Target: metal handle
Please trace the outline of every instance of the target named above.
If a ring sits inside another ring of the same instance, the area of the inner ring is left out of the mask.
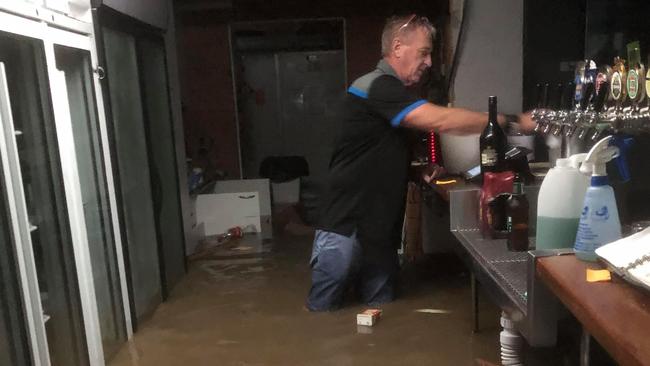
[[[103,80],[106,76],[106,72],[104,68],[101,66],[96,66],[98,67],[94,70],[93,71],[97,76],[99,80]]]

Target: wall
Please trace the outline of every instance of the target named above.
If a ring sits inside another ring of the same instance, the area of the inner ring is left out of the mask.
[[[221,170],[230,178],[239,178],[239,155],[237,136],[228,33],[227,22],[212,22],[194,19],[185,19],[178,29],[179,57],[181,68],[181,84],[183,108],[183,118],[185,125],[185,139],[188,157],[195,159],[197,163]],[[380,37],[385,16],[355,16],[346,19],[347,75],[349,82],[373,69],[379,60],[381,52]],[[200,138],[214,141],[213,147],[205,158],[200,158],[198,151]]]
[[[234,97],[227,23],[215,24],[184,25],[179,35],[181,46],[180,60],[181,65],[183,116],[186,137],[187,155],[201,165],[222,171],[230,178],[238,178],[240,174]],[[204,142],[206,154],[200,154],[199,150],[201,138]]]
[[[547,82],[555,86],[558,82],[565,83],[573,79],[575,62],[584,58],[585,41],[584,37],[585,25],[584,0],[572,1],[568,2],[563,0],[547,0],[542,2],[533,0],[526,0],[524,9],[526,21],[524,31],[524,108],[534,108],[537,103],[535,85],[541,82]],[[547,24],[553,24],[553,27],[543,26]]]
[[[375,67],[381,56],[381,44],[380,39],[385,17],[381,16],[359,16],[346,19],[346,37],[347,59],[347,67],[348,83],[352,82],[357,78],[372,70]]]
[[[522,99],[523,49],[523,2],[519,0],[468,0],[464,11],[466,18],[466,26],[459,52],[460,56],[454,87],[455,95],[454,106],[480,111],[486,111],[488,95],[497,95],[499,112],[506,113],[516,113],[521,111]],[[444,162],[449,172],[459,172],[470,168],[478,164],[478,135],[460,137],[456,136],[444,135],[441,142]]]

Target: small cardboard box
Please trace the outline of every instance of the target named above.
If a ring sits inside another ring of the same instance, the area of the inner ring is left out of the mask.
[[[365,310],[361,313],[357,314],[357,325],[373,326],[379,319],[381,315],[382,311],[379,309],[368,309],[366,310]]]

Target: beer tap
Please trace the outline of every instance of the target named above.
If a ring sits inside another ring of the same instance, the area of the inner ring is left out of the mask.
[[[595,87],[593,83],[588,83],[584,88],[583,94],[578,106],[573,115],[573,124],[577,126],[578,138],[583,140],[589,129],[589,127],[584,125],[587,116],[589,115],[588,110],[592,96],[595,91]]]
[[[571,101],[572,97],[571,94],[574,89],[574,84],[570,81],[566,86],[561,83],[557,83],[556,91],[552,105],[555,110],[553,117],[554,123],[554,127],[552,131],[552,135],[559,136],[566,127],[567,126],[566,122],[570,109]]]
[[[639,129],[646,132],[650,131],[650,107],[648,104],[647,98],[646,97],[646,102],[644,106],[639,108],[638,116],[639,122]]]
[[[594,141],[598,140],[605,130],[613,128],[612,124],[608,121],[602,118],[602,111],[609,94],[609,82],[605,79],[600,81],[598,88],[598,93],[595,98],[590,113],[588,117],[587,126],[591,126],[592,131],[590,138]]]
[[[546,117],[548,121],[549,125],[551,125],[550,132],[556,135],[557,128],[561,129],[561,102],[563,87],[562,83],[558,83],[555,88],[555,92],[550,94],[549,101],[549,113],[547,113]]]
[[[645,101],[644,106],[639,109],[640,127],[640,132],[646,132],[646,133],[650,132],[650,69],[646,71],[646,75],[644,88],[645,96]]]
[[[591,60],[586,60],[577,62],[574,75],[575,87],[575,91],[572,95],[571,103],[572,107],[564,121],[565,129],[565,135],[570,138],[580,127],[581,123],[590,101],[594,90],[594,83],[597,71],[595,62]]]
[[[549,92],[550,84],[545,82],[543,89],[543,93],[542,102],[544,112],[540,116],[540,120],[544,126],[542,130],[543,134],[547,134],[552,127],[553,126],[553,122],[555,118],[556,110],[554,103],[550,103],[549,98]]]
[[[627,100],[627,89],[626,85],[627,77],[627,71],[625,65],[625,60],[617,56],[614,61],[613,71],[611,75],[610,88],[610,99],[613,105],[613,106],[608,109],[608,114],[607,118],[610,122],[615,130],[619,130],[624,128],[626,110],[623,108]]]
[[[548,122],[546,118],[548,112],[547,108],[548,90],[549,84],[547,83],[543,84],[539,83],[536,85],[537,95],[537,104],[535,109],[531,112],[531,116],[537,123],[534,129],[535,132],[538,132],[542,129],[546,129],[545,124]]]
[[[627,122],[625,128],[631,131],[641,131],[643,123],[640,104],[644,101],[646,95],[645,86],[646,82],[641,82],[645,77],[646,73],[644,65],[638,62],[631,66],[628,72],[626,87],[628,98],[631,104],[630,108],[624,116]]]
[[[574,104],[574,97],[575,85],[573,82],[569,82],[563,92],[561,99],[561,104],[564,111],[563,117],[561,121],[563,127],[564,135],[569,138],[573,136],[577,127],[575,123],[574,116],[574,111],[571,109]]]

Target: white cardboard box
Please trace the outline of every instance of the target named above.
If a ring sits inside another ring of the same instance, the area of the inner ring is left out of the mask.
[[[213,193],[227,193],[250,192],[258,191],[259,195],[259,208],[261,224],[261,233],[262,239],[270,239],[273,237],[272,222],[271,189],[269,179],[246,179],[242,180],[229,180],[217,181],[214,188]]]
[[[237,226],[243,228],[252,225],[257,233],[261,231],[261,226],[259,196],[258,192],[239,192],[236,193],[202,194],[197,196],[196,203],[196,213],[197,225],[204,224],[204,230],[206,236],[222,234],[230,228]]]

